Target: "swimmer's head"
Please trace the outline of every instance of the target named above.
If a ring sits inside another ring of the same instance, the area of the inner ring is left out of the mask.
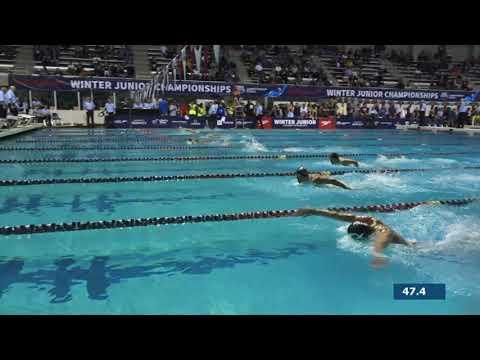
[[[330,161],[333,163],[337,162],[341,159],[340,158],[338,153],[331,153],[329,156]]]
[[[308,170],[302,166],[296,170],[296,176],[299,183],[304,182],[304,181],[308,180],[309,174]]]
[[[374,230],[371,226],[364,223],[359,222],[355,222],[351,224],[350,224],[347,230],[347,231],[354,239],[359,240],[364,240],[368,238],[374,231]]]

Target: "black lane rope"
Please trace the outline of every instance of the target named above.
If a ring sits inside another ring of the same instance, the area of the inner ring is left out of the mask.
[[[16,186],[37,185],[58,184],[91,183],[112,183],[135,182],[149,182],[172,181],[195,180],[220,179],[239,178],[295,176],[296,172],[266,172],[260,173],[235,173],[213,174],[179,175],[149,176],[117,177],[87,178],[67,178],[45,179],[0,180],[0,186]],[[315,173],[326,172],[332,176],[336,176],[354,173],[364,174],[371,173],[383,173],[420,172],[448,170],[479,170],[480,166],[471,166],[468,167],[432,168],[419,168],[401,169],[389,168],[381,169],[341,170],[337,171],[321,170],[310,171],[313,175]]]
[[[226,214],[216,214],[192,216],[193,215],[171,217],[135,218],[115,220],[107,220],[87,222],[53,223],[49,224],[6,226],[0,227],[0,235],[12,235],[59,232],[100,229],[123,228],[143,226],[192,223],[230,221],[253,219],[260,219],[286,217],[295,216],[299,209],[291,209],[289,210],[276,210],[245,212]],[[342,212],[391,212],[399,210],[405,210],[413,208],[417,206],[430,204],[429,200],[420,202],[400,203],[381,205],[354,206],[352,207],[334,207],[328,208],[326,210]],[[436,200],[439,204],[446,205],[465,205],[479,200],[479,198],[463,198],[465,199],[447,200]]]
[[[154,145],[150,146],[118,146],[114,147],[106,146],[90,147],[82,146],[84,147],[66,146],[44,147],[14,147],[16,146],[8,147],[9,146],[0,147],[0,151],[30,151],[35,150],[48,151],[71,150],[145,150],[149,149],[154,150],[179,150],[202,149],[223,149],[236,148],[240,149],[245,147],[243,146],[156,146]]]
[[[52,163],[83,163],[106,162],[130,162],[153,161],[199,161],[222,160],[278,160],[297,159],[320,158],[328,158],[330,154],[298,154],[294,155],[276,154],[274,155],[215,155],[193,156],[154,157],[130,157],[108,158],[85,158],[63,159],[53,158],[31,159],[0,159],[0,164],[19,164]],[[404,156],[404,154],[396,153],[389,154],[343,154],[342,156],[352,157],[375,156]],[[453,153],[435,153],[439,155],[455,154]],[[429,155],[424,153],[422,154],[414,154],[417,155]],[[471,152],[467,154],[472,154]]]
[[[234,146],[230,145],[226,146],[194,146],[196,145],[188,146],[177,146],[173,145],[169,146],[147,145],[141,146],[90,146],[92,147],[84,146],[73,146],[69,145],[67,146],[58,146],[50,147],[46,146],[34,147],[28,147],[6,146],[0,147],[0,151],[53,151],[86,150],[98,151],[107,150],[157,150],[164,151],[187,150],[218,149],[243,149],[246,147],[241,145]],[[391,155],[395,156],[399,155],[403,156],[418,155],[422,155],[426,154],[431,155],[450,155],[473,154],[478,154],[480,152],[470,151],[465,151],[461,152],[450,152],[428,153],[413,153],[391,154],[367,154],[343,155],[346,156],[366,156]],[[284,148],[293,147],[290,145],[274,145],[272,146],[266,145],[270,148]],[[321,149],[325,146],[331,146],[329,145],[325,145],[323,146],[305,146],[304,149]]]

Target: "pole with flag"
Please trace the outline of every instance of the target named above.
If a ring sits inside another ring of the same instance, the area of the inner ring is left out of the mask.
[[[183,76],[183,80],[186,80],[186,46],[181,49],[181,58],[182,64]]]

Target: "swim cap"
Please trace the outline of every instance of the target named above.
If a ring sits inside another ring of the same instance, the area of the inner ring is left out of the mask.
[[[351,224],[350,224],[347,230],[348,233],[352,235],[356,235],[353,237],[358,238],[366,238],[374,232],[374,229],[370,226],[364,223],[359,222],[355,222]]]
[[[299,175],[304,176],[308,176],[308,170],[302,166],[301,166],[296,170],[296,174]]]
[[[329,155],[330,160],[331,159],[334,158],[334,159],[338,159],[339,157],[338,153],[334,153],[336,152],[332,153]]]

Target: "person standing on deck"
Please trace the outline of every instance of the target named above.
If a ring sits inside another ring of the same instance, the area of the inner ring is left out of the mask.
[[[88,97],[84,103],[84,109],[86,110],[87,122],[87,127],[94,127],[94,115],[95,105],[92,99],[88,99]]]

